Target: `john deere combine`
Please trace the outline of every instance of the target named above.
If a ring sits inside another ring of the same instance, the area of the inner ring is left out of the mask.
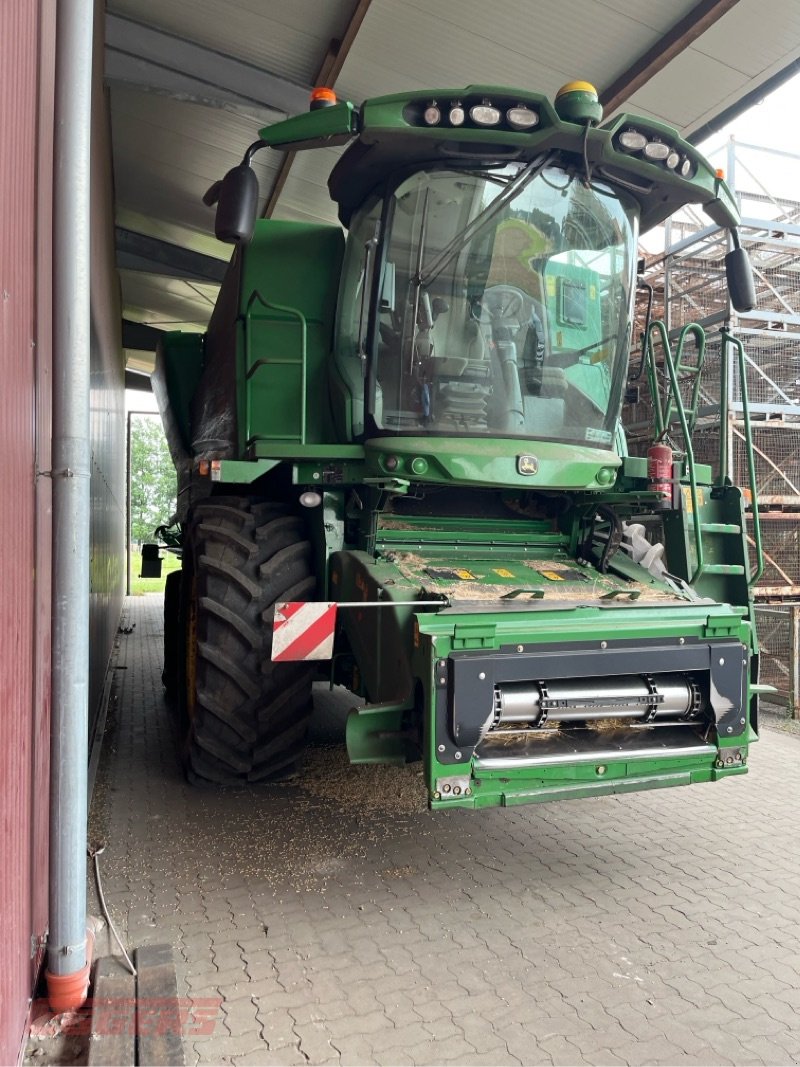
[[[657,403],[650,457],[629,457],[620,420],[633,338],[638,236],[690,203],[732,233],[726,269],[733,302],[740,311],[754,303],[748,264],[736,238],[737,210],[730,191],[697,150],[659,122],[621,114],[605,124],[592,86],[574,82],[551,103],[538,93],[486,86],[378,97],[357,108],[321,92],[308,113],[269,127],[206,199],[217,204],[217,235],[237,245],[206,335],[169,334],[158,356],[156,387],[179,476],[179,509],[172,535],[184,562],[167,587],[165,685],[176,703],[188,775],[203,782],[257,781],[283,771],[302,752],[315,676],[345,686],[357,697],[346,735],[353,762],[422,761],[432,808],[508,805],[715,780],[746,772],[748,745],[756,737],[757,659],[749,587],[752,581],[741,492],[727,475],[727,413],[721,412],[721,470],[695,462],[690,439],[700,409],[703,332],[695,325],[673,340],[659,323],[646,324],[643,356]],[[255,219],[258,190],[250,159],[262,148],[311,149],[346,145],[328,183],[343,227]],[[740,345],[724,332],[723,348],[744,362]],[[681,451],[668,435],[680,427]]]

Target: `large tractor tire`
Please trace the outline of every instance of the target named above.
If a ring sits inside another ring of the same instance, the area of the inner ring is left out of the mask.
[[[313,599],[316,590],[311,549],[302,520],[282,505],[254,502],[244,498],[216,498],[196,506],[190,521],[184,553],[182,592],[184,656],[180,715],[184,763],[188,778],[195,783],[236,784],[261,780],[286,771],[303,748],[311,711],[313,663],[271,663],[272,626],[275,602]]]
[[[173,703],[177,700],[179,683],[179,662],[181,643],[179,635],[180,631],[181,571],[172,571],[166,576],[164,595],[164,639],[163,643],[164,659],[162,674],[162,680],[167,700]]]

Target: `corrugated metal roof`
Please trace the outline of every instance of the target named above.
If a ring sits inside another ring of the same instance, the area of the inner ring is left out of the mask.
[[[675,126],[685,134],[690,134],[796,60],[800,54],[800,2],[796,0],[770,0],[767,4],[754,0],[741,0],[736,5],[665,69],[632,96],[626,108],[655,116]]]
[[[562,84],[578,77],[599,86],[606,84],[657,39],[661,30],[648,27],[640,19],[586,0],[563,0],[559,2],[495,3],[489,7],[484,0],[439,0],[434,4],[410,0],[374,3],[346,63],[339,83],[344,94],[359,100],[380,93],[429,86],[454,87],[474,83],[520,86],[553,95]],[[661,5],[671,11],[670,25],[693,7],[693,0],[672,0]]]
[[[220,53],[232,56],[303,85],[311,80],[331,39],[339,35],[351,5],[345,0],[292,0],[291,4],[278,0],[168,0],[115,0],[107,5],[110,11],[167,31]]]
[[[552,95],[569,79],[587,79],[601,88],[609,86],[688,15],[699,11],[698,0],[494,0],[372,0],[339,75],[336,91],[355,102],[384,93],[428,86],[447,88],[479,82],[522,86]],[[235,86],[222,86],[210,85],[168,95],[112,81],[111,95],[118,225],[226,260],[230,251],[210,237],[214,214],[200,200],[207,187],[236,163],[261,126],[279,118],[267,99],[242,103]],[[175,70],[180,72],[183,41],[208,49],[209,70],[222,53],[240,63],[251,87],[253,67],[285,81],[289,92],[312,82],[334,40],[345,34],[356,0],[208,0],[111,0],[110,17],[120,21],[115,40],[129,41],[133,54],[140,25],[176,36],[164,42],[175,51]],[[800,56],[800,0],[741,0],[631,96],[624,109],[657,116],[688,135]],[[214,285],[125,270],[121,276],[126,314],[137,321],[204,324],[213,301]],[[325,183],[338,151],[298,152],[273,213],[280,218],[334,220]],[[283,158],[279,153],[263,152],[255,164],[264,197],[269,195]],[[192,86],[204,79],[192,53]]]

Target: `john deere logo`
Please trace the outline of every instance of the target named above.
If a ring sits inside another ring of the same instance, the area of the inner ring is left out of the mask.
[[[531,455],[521,455],[517,457],[517,468],[519,473],[523,475],[533,475],[538,472],[539,464],[537,458]]]

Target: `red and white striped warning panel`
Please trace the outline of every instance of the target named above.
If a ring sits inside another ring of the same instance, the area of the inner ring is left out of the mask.
[[[273,662],[290,661],[325,660],[332,658],[337,607],[337,603],[317,602],[285,602],[276,604],[273,626],[272,657]]]

